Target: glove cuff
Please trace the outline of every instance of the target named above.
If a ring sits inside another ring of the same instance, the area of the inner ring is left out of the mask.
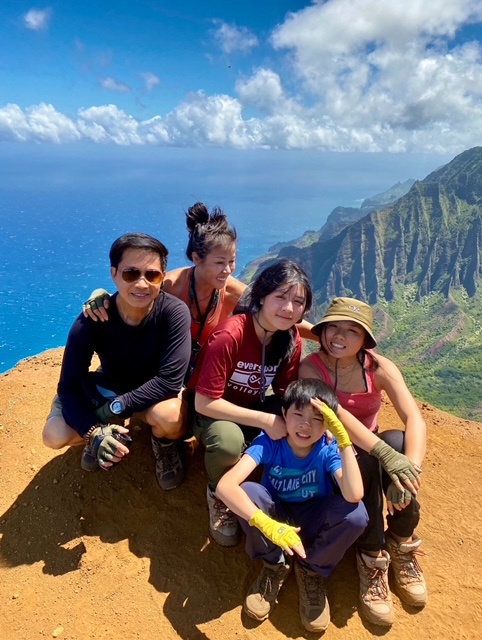
[[[93,425],[83,437],[86,443],[86,444],[90,444],[90,440],[91,436],[96,429],[100,427],[103,427],[104,425],[100,423],[95,423],[97,424]]]
[[[388,444],[381,440],[379,440],[370,451],[370,454],[378,459],[380,459],[380,458],[384,451],[387,447],[391,448]]]

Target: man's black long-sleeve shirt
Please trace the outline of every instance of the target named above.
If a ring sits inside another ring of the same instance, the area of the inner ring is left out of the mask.
[[[190,314],[187,305],[176,297],[161,291],[150,312],[138,326],[127,325],[119,315],[116,302],[117,294],[112,297],[107,322],[95,322],[81,314],[75,321],[70,331],[65,348],[58,390],[66,422],[82,436],[98,421],[93,406],[84,389],[93,355],[97,354],[101,363],[103,385],[117,393],[125,407],[122,416],[126,418],[159,402],[177,396],[182,386],[191,355]]]

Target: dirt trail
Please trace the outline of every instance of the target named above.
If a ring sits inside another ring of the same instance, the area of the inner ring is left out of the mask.
[[[25,640],[54,636],[67,640],[110,639],[183,640],[275,640],[317,637],[303,630],[297,613],[297,591],[293,575],[286,584],[272,618],[258,626],[242,614],[242,603],[246,590],[259,568],[248,560],[241,546],[223,550],[207,538],[206,484],[201,449],[195,451],[186,482],[176,491],[163,494],[157,486],[147,432],[139,430],[134,433],[135,442],[130,457],[112,472],[87,474],[79,468],[80,448],[53,452],[43,446],[39,435],[57,383],[62,350],[53,350],[20,363],[14,370],[0,376],[0,470],[0,639]],[[476,640],[482,637],[482,551],[479,537],[482,525],[479,497],[482,484],[482,424],[461,420],[425,405],[421,407],[429,428],[429,450],[423,472],[421,537],[428,555],[421,559],[429,587],[429,605],[422,611],[409,610],[394,596],[397,622],[388,630],[365,624],[357,612],[357,578],[353,552],[348,553],[328,583],[333,622],[323,637],[327,639],[359,640],[381,636],[396,640],[416,639],[425,640]],[[390,405],[383,405],[382,423],[386,428],[399,423]]]

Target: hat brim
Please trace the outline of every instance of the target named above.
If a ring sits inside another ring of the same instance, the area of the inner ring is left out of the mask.
[[[370,328],[364,323],[351,317],[336,314],[332,315],[326,316],[312,327],[311,332],[318,337],[321,335],[323,324],[333,321],[349,321],[354,322],[364,328],[366,332],[367,336],[366,342],[364,346],[368,348],[376,348],[377,342]]]

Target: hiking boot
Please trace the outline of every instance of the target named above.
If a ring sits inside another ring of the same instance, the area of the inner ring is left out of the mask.
[[[207,490],[207,501],[209,513],[209,530],[212,537],[216,542],[222,546],[233,546],[239,543],[240,539],[240,527],[237,518],[215,494],[208,485]]]
[[[414,534],[411,542],[397,542],[389,532],[386,537],[386,547],[391,559],[392,568],[398,595],[403,602],[414,607],[424,607],[427,601],[427,589],[425,580],[420,566],[415,555],[425,555],[419,548],[423,541]]]
[[[326,630],[330,622],[330,609],[326,593],[325,580],[320,574],[311,570],[303,564],[296,562],[295,567],[295,572],[299,593],[299,609],[301,621],[303,625],[308,631],[319,632]]]
[[[382,557],[373,557],[359,551],[357,551],[357,565],[360,581],[360,589],[359,594],[361,607],[361,611],[367,620],[375,625],[388,626],[392,625],[394,621],[394,616],[393,605],[388,584],[388,569],[390,562],[390,557],[386,551],[382,551]]]
[[[290,571],[290,566],[283,562],[276,564],[271,564],[263,560],[263,566],[261,572],[251,586],[246,597],[244,604],[244,610],[248,616],[260,622],[267,619],[273,610],[276,604],[278,594]]]
[[[177,441],[164,441],[164,439],[151,436],[151,441],[156,463],[156,477],[161,488],[166,491],[176,488],[183,482],[185,473],[178,449]]]
[[[92,454],[92,450],[90,445],[86,445],[83,450],[81,458],[81,468],[86,471],[91,472],[99,469],[98,459]]]

